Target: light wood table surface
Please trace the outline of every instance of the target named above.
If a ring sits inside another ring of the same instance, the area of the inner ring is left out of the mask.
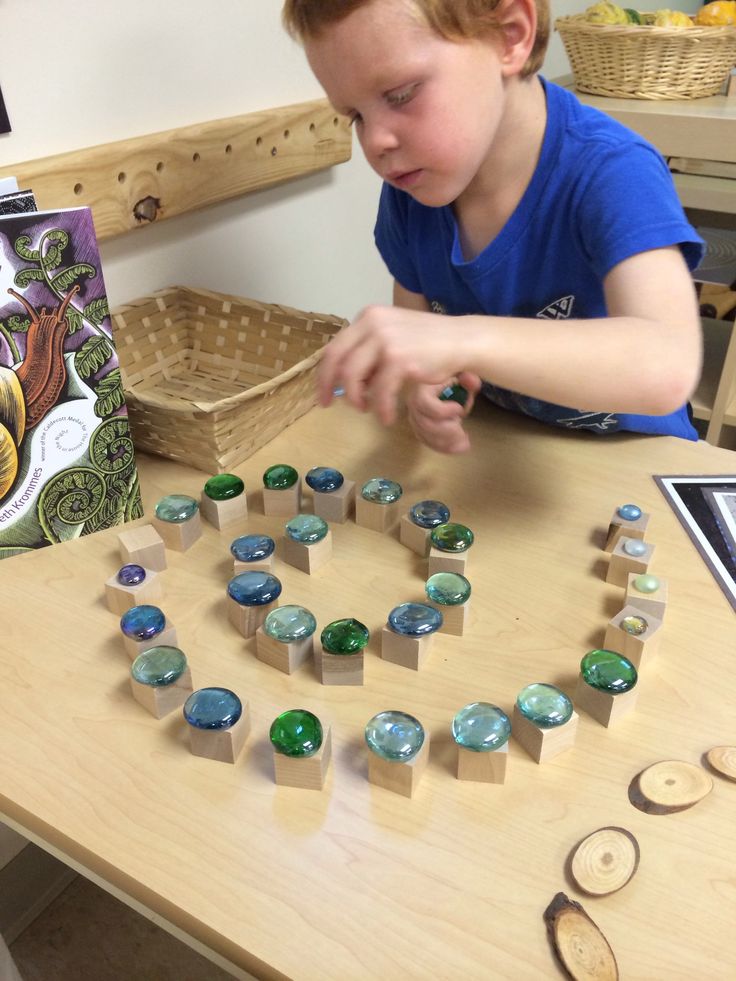
[[[732,979],[736,974],[736,948],[730,943],[736,898],[736,784],[715,776],[713,793],[690,810],[666,816],[645,815],[628,803],[627,785],[643,767],[665,758],[697,762],[711,746],[736,743],[734,614],[650,475],[735,473],[732,452],[673,439],[558,432],[484,406],[470,420],[474,447],[467,457],[444,458],[418,446],[401,426],[388,434],[341,404],[327,411],[315,409],[239,468],[250,493],[247,530],[281,534],[282,519],[262,517],[259,489],[261,473],[274,462],[336,466],[357,482],[382,474],[403,483],[407,507],[421,498],[441,498],[477,535],[467,569],[473,588],[471,627],[463,638],[440,635],[419,674],[380,660],[376,642],[391,607],[423,596],[424,563],[389,534],[381,535],[353,525],[334,526],[334,560],[311,578],[278,562],[284,601],[312,609],[321,628],[335,617],[356,616],[372,629],[363,688],[321,687],[309,666],[289,678],[256,660],[252,644],[233,632],[224,613],[231,536],[210,528],[187,554],[169,553],[163,604],[191,664],[195,687],[224,684],[250,702],[254,729],[236,766],[190,756],[183,720],[178,713],[158,723],[132,699],[117,618],[104,607],[103,583],[119,566],[115,530],[0,562],[0,817],[229,966],[234,974],[303,979],[545,979],[559,977],[541,915],[558,890],[581,903],[606,934],[625,979]],[[575,747],[540,767],[512,740],[505,786],[458,782],[449,728],[454,711],[474,700],[494,701],[510,714],[518,690],[535,680],[556,683],[572,695],[581,655],[602,643],[605,624],[621,607],[623,591],[605,583],[604,531],[615,506],[633,501],[652,514],[648,539],[656,544],[653,571],[670,580],[670,602],[660,656],[642,671],[638,708],[609,731],[582,713]],[[412,800],[369,785],[363,727],[372,714],[391,707],[415,714],[431,733],[430,765]],[[333,768],[323,793],[275,787],[267,729],[277,712],[305,706],[333,727]],[[574,845],[593,830],[611,824],[629,829],[641,844],[640,869],[624,890],[604,898],[584,897],[565,877],[565,862]],[[163,460],[139,459],[147,513],[165,492],[199,493],[206,475]]]

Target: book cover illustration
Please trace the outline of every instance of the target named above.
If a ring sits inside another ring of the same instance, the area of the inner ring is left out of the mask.
[[[117,356],[112,342],[110,319],[96,238],[89,208],[0,217],[0,558],[91,533],[143,515],[139,486]]]

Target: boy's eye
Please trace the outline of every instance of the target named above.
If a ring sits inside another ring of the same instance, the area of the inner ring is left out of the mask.
[[[400,106],[410,101],[415,94],[418,87],[418,83],[414,83],[403,88],[391,91],[386,94],[385,98],[389,105],[394,106]]]
[[[350,113],[348,117],[348,121],[350,126],[360,123],[362,119],[361,115],[356,112],[354,113]]]

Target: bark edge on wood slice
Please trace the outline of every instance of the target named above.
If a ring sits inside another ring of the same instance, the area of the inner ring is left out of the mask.
[[[642,771],[633,779],[629,787],[629,799],[631,804],[645,813],[656,815],[670,814],[690,808],[704,798],[713,789],[713,779],[701,766],[684,761],[666,760],[653,764]]]
[[[571,851],[568,861],[568,870],[570,878],[581,891],[593,896],[604,896],[620,890],[629,882],[638,869],[640,858],[639,843],[632,833],[621,827],[609,826],[599,829],[586,836]]]
[[[709,750],[704,756],[705,761],[709,767],[720,775],[732,781],[736,781],[736,746],[717,746]]]
[[[613,952],[603,933],[579,903],[571,900],[562,892],[556,894],[543,914],[549,938],[558,959],[572,981],[618,981],[619,975],[617,963]]]

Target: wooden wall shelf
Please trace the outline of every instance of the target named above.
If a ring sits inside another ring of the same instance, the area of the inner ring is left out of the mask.
[[[32,188],[40,211],[86,205],[92,209],[98,239],[108,238],[134,229],[347,161],[351,155],[351,134],[347,121],[336,113],[326,100],[320,99],[199,124],[2,167],[0,177],[15,176],[21,188]]]

